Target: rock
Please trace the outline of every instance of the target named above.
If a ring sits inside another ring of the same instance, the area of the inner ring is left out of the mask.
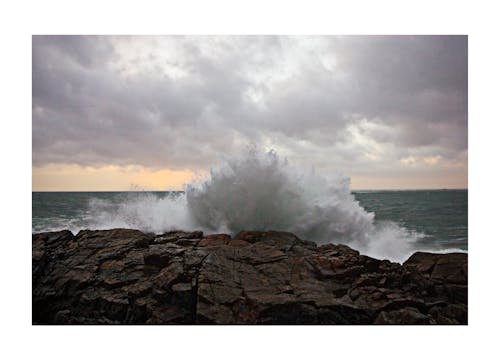
[[[421,313],[418,309],[410,307],[401,309],[387,312],[383,311],[379,314],[375,320],[374,324],[385,325],[398,325],[409,324],[416,325],[429,324],[433,323],[432,319],[429,315],[425,315]]]
[[[181,238],[183,239],[176,240],[175,243],[176,245],[185,246],[195,246],[198,244],[199,240],[200,239],[189,239]]]
[[[186,249],[182,246],[175,244],[170,243],[164,244],[154,245],[150,246],[144,255],[144,264],[159,267],[163,267],[167,265],[171,259],[182,254]]]
[[[200,240],[198,244],[199,247],[214,246],[226,245],[231,239],[229,235],[225,234],[212,234],[214,235],[209,235]]]
[[[200,232],[174,231],[157,236],[130,229],[115,229],[102,231],[81,231],[75,236],[69,231],[32,234],[32,320],[34,324],[467,324],[467,254],[438,254],[416,253],[402,265],[364,256],[347,246],[330,244],[319,246],[287,232],[269,231],[242,231],[233,238],[225,234],[204,235]]]
[[[450,304],[440,307],[441,306],[436,306],[430,309],[429,312],[436,320],[438,324],[467,324],[467,307],[462,304]]]
[[[179,241],[179,240],[184,239],[201,239],[203,236],[203,232],[199,231],[190,232],[180,231],[171,231],[155,237],[154,239],[154,243],[156,244],[160,244]]]
[[[250,245],[250,243],[246,241],[238,239],[235,239],[230,241],[229,240],[228,244],[233,247],[244,247]]]
[[[178,260],[173,262],[168,266],[162,270],[160,272],[157,276],[153,278],[153,282],[157,289],[162,289],[167,290],[176,282],[180,281],[184,273],[184,268],[182,263]]]
[[[468,258],[467,254],[463,253],[433,254],[429,253],[417,252],[410,257],[404,264],[406,266],[411,266],[416,268],[421,272],[425,274],[433,280],[454,284],[466,285],[468,281]]]

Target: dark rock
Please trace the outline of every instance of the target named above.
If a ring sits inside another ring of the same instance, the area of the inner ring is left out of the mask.
[[[171,259],[182,254],[186,249],[179,245],[170,243],[168,244],[164,244],[154,245],[150,246],[148,250],[144,253],[144,264],[159,267],[163,267],[167,265]]]
[[[64,230],[63,231],[51,232],[36,234],[33,235],[33,241],[41,240],[47,246],[57,245],[58,242],[72,240],[74,237],[70,230]]]
[[[171,231],[155,237],[154,239],[154,243],[156,244],[160,244],[172,242],[175,242],[182,239],[201,239],[203,236],[203,232],[199,231],[190,232],[180,231]]]
[[[429,253],[417,252],[410,257],[403,265],[414,267],[432,279],[432,280],[462,285],[466,285],[468,281],[468,272],[467,270],[468,258],[467,254],[463,253],[433,254]]]
[[[233,239],[224,233],[205,236],[200,232],[174,231],[157,236],[126,228],[101,231],[83,230],[75,236],[67,231],[32,235],[33,324],[467,324],[467,254],[438,254],[416,253],[403,265],[364,256],[347,246],[330,244],[319,246],[286,232],[268,231],[242,231]]]
[[[184,273],[184,269],[183,264],[179,261],[175,261],[161,271],[157,276],[153,278],[153,283],[157,289],[169,289],[174,282],[178,282],[183,277]]]
[[[444,306],[437,306],[430,308],[429,312],[436,320],[438,324],[467,324],[467,309],[466,305],[460,304],[449,304]]]
[[[230,235],[224,234],[211,234],[213,235],[209,235],[199,241],[198,246],[202,247],[209,246],[215,246],[226,245],[231,239]]]
[[[429,324],[434,323],[432,319],[429,315],[425,315],[421,313],[418,309],[410,307],[391,311],[383,311],[379,314],[375,320],[374,324],[385,325],[398,325],[409,324],[416,325]]]
[[[250,245],[250,243],[246,241],[238,239],[234,239],[236,240],[232,240],[227,244],[233,247],[244,247]]]
[[[175,243],[176,245],[185,246],[196,246],[200,240],[198,239],[189,239],[181,238],[183,239],[176,240]]]

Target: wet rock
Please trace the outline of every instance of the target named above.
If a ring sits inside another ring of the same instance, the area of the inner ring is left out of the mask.
[[[233,247],[244,247],[250,245],[250,243],[246,241],[238,239],[234,239],[236,240],[231,240],[228,244]]]
[[[418,309],[410,307],[392,311],[383,311],[379,314],[375,320],[374,324],[385,325],[401,325],[405,324],[418,325],[430,324],[434,322],[429,315],[425,315],[421,313]]]
[[[203,236],[203,232],[199,231],[190,232],[180,231],[171,231],[155,237],[153,242],[155,243],[153,244],[161,244],[179,241],[179,240],[184,239],[201,239]]]
[[[446,325],[455,324],[467,324],[467,307],[463,304],[448,304],[448,305],[432,307],[429,312],[436,320],[438,324],[448,324]]]
[[[403,265],[370,258],[344,245],[327,244],[319,246],[287,232],[269,231],[242,231],[233,239],[227,234],[204,235],[200,232],[173,231],[157,236],[130,229],[115,229],[102,231],[83,230],[75,236],[67,231],[32,235],[33,324],[467,324],[467,254],[438,254],[416,253]]]
[[[174,261],[168,266],[162,270],[158,275],[153,278],[153,283],[156,289],[169,289],[173,283],[178,282],[183,278],[184,272],[184,268],[182,262],[178,260]]]
[[[170,243],[166,244],[153,245],[148,248],[144,255],[144,263],[147,265],[159,267],[163,267],[167,265],[171,259],[181,255],[186,249],[179,245]]]
[[[214,246],[226,245],[231,239],[230,235],[224,234],[213,234],[205,237],[199,241],[198,245],[199,247]]]
[[[200,239],[187,239],[181,238],[183,239],[176,240],[175,243],[176,245],[185,246],[195,246],[198,244],[199,240]]]
[[[410,257],[403,265],[414,267],[426,275],[431,279],[437,281],[462,285],[467,284],[468,278],[468,259],[467,254],[461,253],[435,254],[419,252],[417,252]]]
[[[59,242],[72,240],[74,237],[70,230],[64,230],[63,231],[51,232],[36,234],[33,235],[33,241],[42,241],[46,246],[50,246],[57,245]]]

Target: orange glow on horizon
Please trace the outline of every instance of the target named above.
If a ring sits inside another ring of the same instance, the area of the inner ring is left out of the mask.
[[[150,190],[154,191],[177,190],[183,190],[185,185],[208,174],[202,171],[161,169],[157,171],[138,166],[128,166],[124,167],[116,166],[92,167],[84,167],[76,165],[59,165],[51,164],[32,168],[32,191],[131,191]],[[466,189],[468,185],[467,172],[462,175],[435,177],[369,177],[352,175],[351,180],[351,190],[386,189]]]
[[[141,190],[183,190],[183,186],[193,180],[195,173],[189,170],[173,170],[165,169],[156,171],[142,167],[134,166],[121,167],[117,166],[89,167],[84,167],[76,165],[46,165],[39,167],[33,167],[32,172],[32,191],[118,191]]]

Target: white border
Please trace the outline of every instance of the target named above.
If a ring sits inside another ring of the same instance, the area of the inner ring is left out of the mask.
[[[1,260],[2,288],[2,358],[73,359],[116,358],[230,358],[234,359],[279,358],[402,358],[414,359],[495,357],[498,288],[497,283],[498,231],[491,226],[497,223],[499,199],[496,190],[498,183],[498,67],[500,63],[498,47],[498,12],[491,5],[469,5],[462,1],[347,1],[340,3],[316,1],[184,1],[180,2],[126,1],[53,1],[13,2],[2,6],[1,59],[2,83],[1,87],[2,185],[4,200],[2,204],[3,255]],[[470,295],[469,327],[460,327],[164,327],[59,327],[31,326],[30,237],[31,219],[31,34],[225,34],[469,34],[469,81],[470,207],[469,213]]]

